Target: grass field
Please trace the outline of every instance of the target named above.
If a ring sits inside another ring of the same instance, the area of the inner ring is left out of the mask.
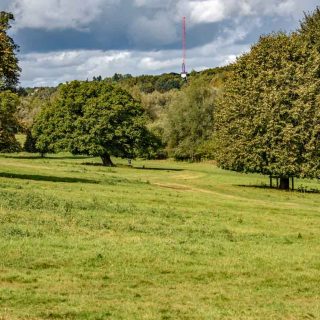
[[[117,168],[106,168],[96,165],[99,159],[61,155],[42,159],[22,154],[19,155],[0,155],[0,319],[213,319],[320,319],[320,193],[283,192],[261,187],[269,182],[267,177],[222,171],[210,163],[192,164],[169,161],[141,161],[133,163],[134,168],[126,167],[125,161],[117,160]],[[297,181],[295,185],[315,189],[320,188],[317,182]]]

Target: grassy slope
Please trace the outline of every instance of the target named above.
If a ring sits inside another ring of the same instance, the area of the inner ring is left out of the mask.
[[[138,167],[145,165],[145,169],[129,168],[123,165],[112,169],[82,164],[95,161],[89,158],[70,158],[61,156],[50,159],[26,159],[21,156],[15,157],[0,156],[0,319],[244,319],[320,319],[320,194],[303,194],[240,186],[267,183],[267,179],[258,175],[244,175],[220,170],[209,164],[191,164],[160,161],[133,163]],[[320,187],[316,183],[310,187]]]

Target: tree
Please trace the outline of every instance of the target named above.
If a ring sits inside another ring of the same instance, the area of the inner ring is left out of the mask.
[[[320,7],[317,7],[314,12],[305,15],[304,19],[301,23],[300,28],[298,31],[299,33],[310,46],[314,48],[319,52],[320,52]]]
[[[15,54],[15,52],[18,48],[11,37],[8,36],[7,32],[10,28],[10,22],[14,20],[14,16],[10,13],[2,11],[0,13],[0,90],[14,89],[18,83],[20,69],[18,65],[18,60]]]
[[[20,150],[20,146],[15,137],[15,133],[17,132],[19,126],[15,115],[19,101],[19,99],[17,95],[8,91],[0,92],[0,152],[15,152]]]
[[[180,89],[184,83],[184,81],[179,74],[162,74],[157,80],[155,84],[155,89],[160,92],[165,92],[169,91],[173,89]]]
[[[43,158],[47,153],[54,153],[56,150],[55,144],[59,138],[56,123],[55,113],[53,108],[53,104],[49,103],[45,106],[44,106],[34,119],[34,121],[26,140],[25,147],[27,152],[39,152]]]
[[[219,166],[226,169],[244,172],[255,172],[280,177],[280,188],[289,190],[289,177],[320,177],[319,130],[320,118],[319,101],[320,95],[319,56],[314,48],[308,46],[296,32],[289,36],[283,33],[278,33],[262,37],[249,53],[241,56],[233,66],[233,71],[230,73],[217,107],[216,118],[216,133],[215,137],[216,147],[216,159]]]
[[[37,141],[36,137],[33,131],[33,124],[39,112],[43,109],[55,99],[56,89],[56,88],[44,87],[40,88],[31,88],[24,90],[27,92],[21,97],[17,112],[17,117],[19,122],[21,126],[22,131],[26,134],[26,139],[23,147],[24,151],[32,153],[40,153],[42,157],[49,152],[54,152],[53,147],[50,148],[47,140],[43,140],[43,136],[41,143],[39,140],[39,148],[36,147]],[[46,130],[46,123],[44,122],[42,126],[43,129]],[[42,121],[38,118],[39,123]],[[38,127],[39,130],[40,123]]]
[[[40,151],[36,148],[36,142],[37,142],[35,138],[34,138],[30,129],[27,129],[26,132],[26,139],[23,146],[23,150],[26,152],[32,153],[36,153]],[[44,156],[44,153],[40,153]]]
[[[24,129],[25,132],[30,131],[35,117],[43,108],[46,105],[52,100],[54,99],[56,88],[42,87],[44,88],[34,88],[26,90],[26,94],[20,95],[20,103],[18,107],[17,114],[18,120],[21,125]]]
[[[164,135],[169,153],[177,159],[184,160],[189,159],[193,161],[198,161],[204,158],[212,158],[212,148],[211,144],[214,125],[214,115],[216,90],[202,80],[196,80],[182,91],[178,93],[169,108],[166,118],[166,123],[164,129]]]
[[[124,158],[132,158],[146,154],[155,144],[152,136],[145,127],[146,122],[143,110],[139,103],[135,101],[129,93],[118,87],[101,82],[87,82],[73,81],[60,87],[57,99],[41,111],[34,124],[33,133],[37,140],[37,148],[46,147],[54,151],[67,150],[75,154],[86,154],[100,157],[104,166],[112,166],[111,155]]]
[[[18,129],[18,123],[15,115],[17,110],[17,106],[19,102],[18,96],[7,90],[14,90],[18,82],[20,69],[18,65],[18,60],[16,57],[15,52],[17,48],[12,38],[8,36],[7,32],[10,28],[10,23],[14,18],[12,14],[1,11],[0,14],[0,152],[14,152],[20,150],[20,146],[15,138],[15,134]]]
[[[308,133],[308,141],[306,144],[306,160],[304,164],[304,168],[305,176],[320,178],[320,96],[320,7],[317,7],[315,11],[312,13],[305,15],[305,19],[301,22],[301,26],[298,31],[298,35],[303,43],[302,48],[305,62],[304,65],[306,72],[303,94],[301,97],[302,103],[304,103],[307,111],[309,111],[309,119],[307,131]]]

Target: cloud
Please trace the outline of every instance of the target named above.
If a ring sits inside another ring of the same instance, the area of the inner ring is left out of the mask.
[[[134,0],[134,5],[138,7],[158,8],[165,8],[169,6],[167,5],[173,4],[175,3],[171,0]]]
[[[11,2],[11,0],[1,0],[0,7],[1,12],[2,10],[6,10],[9,6]]]
[[[209,0],[205,1],[191,1],[189,4],[190,18],[191,22],[196,23],[208,23],[217,22],[222,20],[226,17],[227,13],[227,7],[222,1],[218,0]]]
[[[187,16],[187,70],[196,70],[225,64],[234,61],[235,57],[249,49],[252,43],[256,42],[260,35],[279,30],[291,31],[299,27],[299,20],[303,18],[303,11],[311,11],[319,4],[319,0],[146,0],[0,0],[0,10],[11,10],[16,16],[15,27],[10,30],[15,42],[20,45],[20,58],[22,69],[22,84],[30,86],[42,84],[51,85],[74,79],[84,79],[99,75],[109,76],[115,73],[131,73],[135,75],[144,73],[179,72],[181,67],[181,18]]]
[[[8,9],[15,13],[18,28],[31,28],[54,29],[64,29],[69,28],[80,29],[85,27],[96,19],[102,12],[102,6],[105,0],[99,0],[81,1],[81,5],[78,0],[47,0],[43,1],[35,0],[13,0],[13,2]],[[107,1],[111,4],[115,1]]]
[[[172,43],[176,41],[178,37],[176,30],[175,24],[168,16],[161,12],[150,19],[144,16],[138,17],[133,23],[129,31],[130,37],[135,44],[144,46],[156,43],[159,45],[166,45]]]
[[[147,56],[142,58],[138,65],[139,69],[154,72],[156,72],[160,70],[166,70],[167,72],[172,71],[178,72],[179,70],[177,66],[181,63],[181,60],[177,58],[168,59],[168,58],[164,59],[164,54],[162,54],[162,57],[158,57],[158,58]]]
[[[115,73],[138,75],[145,74],[160,74],[166,72],[174,72],[179,73],[181,68],[181,50],[138,51],[114,50],[109,51],[99,50],[78,50],[74,51],[66,51],[42,53],[34,53],[24,54],[20,56],[21,65],[24,71],[22,75],[22,82],[23,86],[39,86],[56,85],[63,82],[78,79],[80,80],[91,79],[95,76],[101,75],[103,77],[111,76]],[[204,46],[197,47],[189,50],[187,60],[187,67],[189,71],[194,70],[202,70],[209,67],[225,65],[249,49],[249,45],[237,43],[238,39],[244,36],[243,32],[234,33],[227,29],[222,36]]]
[[[301,15],[302,11],[314,9],[319,2],[316,0],[308,0],[304,1],[298,0],[267,0],[269,1],[261,0],[179,0],[177,5],[178,11],[183,12],[189,19],[192,24],[210,23],[214,23],[229,19],[242,18],[254,16],[271,16],[288,17],[293,16],[296,18]]]

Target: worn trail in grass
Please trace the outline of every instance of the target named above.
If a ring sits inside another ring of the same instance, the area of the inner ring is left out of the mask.
[[[134,168],[127,167],[124,161],[118,160],[116,168],[105,168],[95,165],[99,159],[61,155],[43,159],[22,155],[0,156],[0,319],[308,319],[320,319],[320,194],[282,192],[265,188],[254,188],[268,182],[267,177],[222,171],[209,163],[191,164],[168,161],[134,161]],[[300,180],[295,184],[315,189],[320,187],[317,182]]]

